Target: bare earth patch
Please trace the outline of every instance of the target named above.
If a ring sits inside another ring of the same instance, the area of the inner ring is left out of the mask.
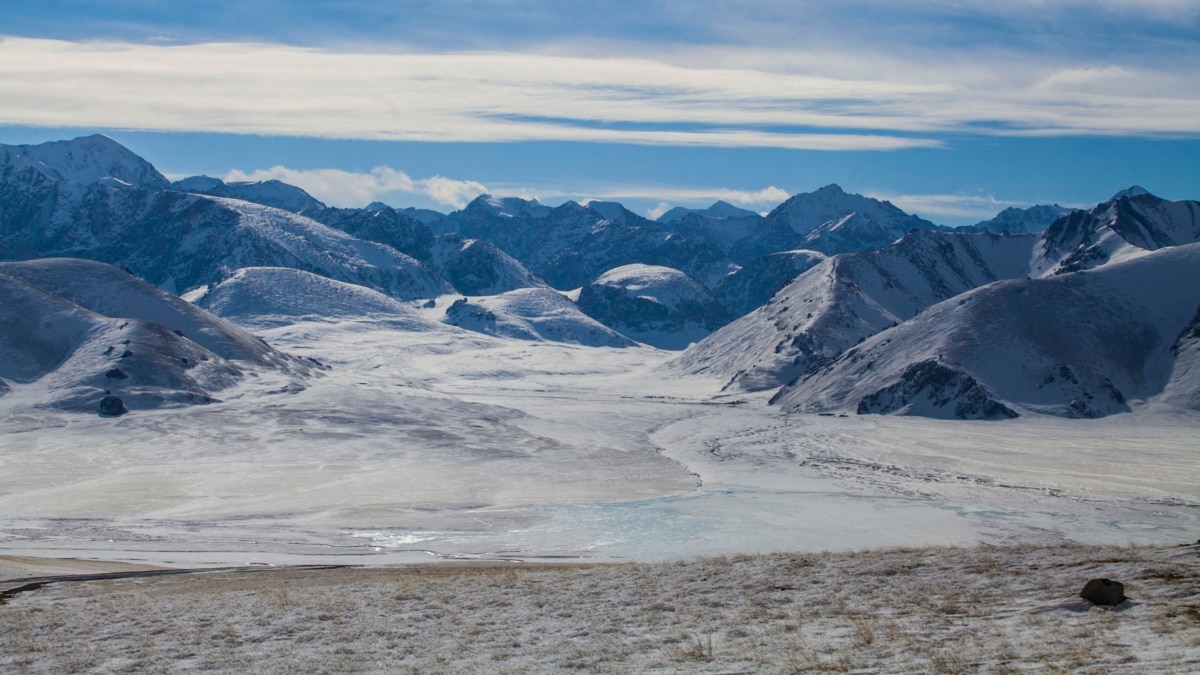
[[[1132,547],[1038,546],[910,549],[846,553],[797,553],[704,558],[689,562],[607,565],[453,564],[325,569],[287,568],[55,583],[13,596],[0,607],[0,670],[34,672],[106,671],[405,672],[541,672],[562,670],[660,672],[920,671],[1195,672],[1200,669],[1200,546]],[[1130,602],[1113,609],[1094,607],[1076,597],[1084,582],[1097,576],[1123,581]]]

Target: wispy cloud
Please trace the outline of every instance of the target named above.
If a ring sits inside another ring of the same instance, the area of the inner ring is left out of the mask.
[[[1033,204],[998,199],[989,194],[891,194],[868,191],[865,195],[877,199],[889,201],[904,211],[933,219],[942,218],[987,220],[1008,207],[1027,207]]]
[[[941,145],[935,135],[960,132],[1010,134],[1200,134],[1200,84],[1191,74],[1103,64],[1047,63],[1008,54],[973,55],[962,62],[818,51],[775,51],[704,48],[632,58],[608,58],[532,53],[353,53],[267,44],[152,45],[7,38],[0,41],[0,124],[194,131],[416,141],[587,141],[654,145],[851,150],[890,150]]]
[[[473,198],[489,191],[482,183],[466,180],[456,180],[440,176],[414,180],[404,172],[387,166],[374,167],[368,174],[334,169],[297,170],[278,165],[267,169],[260,169],[248,172],[235,169],[228,172],[224,179],[228,181],[253,181],[278,180],[301,188],[327,204],[345,207],[361,207],[369,203],[420,194],[437,203],[455,208],[461,208]]]

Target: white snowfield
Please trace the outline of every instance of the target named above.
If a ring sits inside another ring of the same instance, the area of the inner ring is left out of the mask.
[[[304,322],[258,330],[272,346],[297,356],[315,358],[332,369],[309,379],[255,367],[208,405],[133,411],[117,419],[46,409],[38,385],[12,381],[0,401],[0,553],[95,557],[179,565],[344,561],[384,563],[467,557],[483,559],[675,560],[717,554],[955,544],[1180,542],[1193,540],[1200,525],[1200,457],[1194,448],[1200,425],[1194,413],[1145,405],[1101,420],[1072,420],[1036,415],[1000,422],[943,421],[915,418],[789,414],[758,396],[721,397],[720,380],[666,375],[656,369],[670,353],[644,347],[608,348],[497,338],[436,323],[447,305],[423,309],[426,331],[401,330],[368,320]]]

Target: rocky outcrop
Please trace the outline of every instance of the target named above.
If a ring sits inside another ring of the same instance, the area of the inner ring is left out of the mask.
[[[919,411],[926,416],[951,418],[965,420],[995,420],[1017,418],[1018,414],[993,398],[987,390],[969,375],[931,360],[913,364],[907,368],[896,383],[862,399],[857,408],[857,414],[891,414],[900,412]]]

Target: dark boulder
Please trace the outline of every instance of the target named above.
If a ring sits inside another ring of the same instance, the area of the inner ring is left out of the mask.
[[[126,373],[118,368],[114,367],[109,370],[105,373],[106,378],[113,379],[125,379],[128,377]]]
[[[108,395],[101,400],[99,406],[99,412],[101,416],[119,416],[124,414],[128,411],[120,397],[112,395]]]
[[[1092,579],[1087,582],[1080,593],[1080,597],[1096,605],[1109,606],[1115,606],[1125,602],[1126,598],[1123,593],[1124,587],[1122,583],[1103,578],[1099,579]]]

